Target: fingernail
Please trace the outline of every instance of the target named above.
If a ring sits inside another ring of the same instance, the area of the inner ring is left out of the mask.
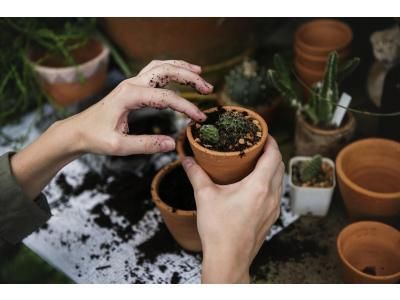
[[[209,84],[211,83],[205,82],[206,87],[212,91],[214,87],[212,86],[214,85]]]
[[[166,152],[167,152],[171,151],[175,149],[175,142],[172,140],[168,140],[170,139],[162,141],[160,145],[161,147],[161,151]]]
[[[201,72],[202,69],[201,66],[197,65],[191,64],[192,71],[193,70],[197,72]]]
[[[208,118],[207,117],[203,112],[199,110],[198,113],[198,120],[200,121],[204,121]]]
[[[191,157],[185,157],[182,162],[182,165],[184,169],[186,169],[191,166],[194,162],[193,158]]]

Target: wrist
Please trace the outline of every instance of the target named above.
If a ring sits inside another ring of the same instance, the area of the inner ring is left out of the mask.
[[[236,251],[232,249],[227,249],[223,247],[205,247],[203,252],[202,275],[202,283],[250,283],[249,270],[250,262],[244,254],[239,251]]]

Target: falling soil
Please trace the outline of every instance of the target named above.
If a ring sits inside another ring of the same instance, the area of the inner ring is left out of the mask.
[[[302,165],[306,162],[302,161],[297,161],[299,162],[294,163],[292,167],[292,181],[294,185],[302,187],[306,187],[327,188],[333,186],[333,170],[332,166],[325,162],[323,162],[321,167],[322,171],[314,178],[309,181],[303,182],[301,179],[301,173]]]
[[[253,146],[261,139],[262,132],[257,120],[250,118],[246,112],[240,112],[235,110],[229,111],[225,110],[223,107],[219,107],[218,109],[207,114],[207,118],[202,124],[196,123],[191,126],[192,134],[196,142],[197,142],[204,147],[209,149],[221,152],[234,152],[239,151],[243,153],[244,150]],[[238,135],[217,125],[221,115],[228,112],[235,114],[239,118],[245,118],[243,133]],[[219,142],[214,145],[210,145],[203,142],[200,138],[200,129],[202,125],[213,125],[218,128],[220,137]]]
[[[160,197],[164,202],[170,206],[175,209],[188,210],[186,211],[196,210],[196,206],[193,189],[187,176],[185,172],[181,166],[177,166],[162,179],[160,183],[159,190]]]

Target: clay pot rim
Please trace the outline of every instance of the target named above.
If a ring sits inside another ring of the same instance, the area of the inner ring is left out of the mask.
[[[325,71],[325,67],[322,69],[318,70],[310,68],[306,66],[298,60],[297,56],[294,60],[294,64],[296,69],[301,69],[301,71],[307,73],[311,74],[311,76],[320,77],[324,75]]]
[[[324,68],[328,60],[328,56],[326,55],[314,55],[306,52],[302,49],[300,48],[296,45],[294,45],[294,50],[295,56],[297,56],[301,57],[305,60],[316,63],[324,64]],[[341,60],[341,56],[342,56],[344,52],[347,56],[348,55],[350,54],[350,48],[346,47],[340,51],[337,51],[339,55],[338,59]]]
[[[332,174],[333,178],[333,182],[332,186],[328,187],[304,187],[295,185],[292,180],[292,167],[295,162],[300,161],[305,161],[309,160],[313,157],[311,156],[293,156],[289,161],[289,186],[298,189],[313,191],[318,190],[333,190],[336,186],[335,168],[335,164],[334,161],[327,157],[322,157],[323,162],[327,162],[332,168],[333,173]]]
[[[251,117],[251,118],[256,119],[260,123],[262,131],[262,135],[260,140],[255,144],[249,148],[247,148],[243,151],[223,152],[208,149],[202,146],[194,140],[192,133],[191,128],[194,124],[194,122],[192,122],[187,126],[186,131],[186,135],[188,139],[190,144],[196,148],[199,151],[206,153],[210,155],[221,157],[232,157],[240,155],[244,153],[245,155],[250,152],[255,150],[261,145],[265,145],[268,135],[268,127],[264,119],[260,115],[249,109],[238,106],[233,106],[230,105],[221,107],[227,110],[235,110],[243,112],[247,112]],[[213,111],[218,110],[218,107],[214,107],[203,111],[204,113],[208,113]]]
[[[348,118],[347,122],[343,125],[337,128],[333,129],[322,129],[315,126],[311,124],[306,120],[301,112],[297,112],[297,116],[302,124],[304,126],[309,130],[319,135],[327,136],[336,135],[341,132],[349,130],[355,123],[355,118],[351,112],[347,111],[346,114]],[[336,164],[337,166],[337,161]]]
[[[175,161],[171,162],[159,170],[153,179],[151,185],[151,193],[153,202],[158,206],[159,206],[171,213],[187,217],[191,217],[197,214],[196,210],[191,210],[191,211],[174,208],[169,205],[162,200],[158,192],[160,184],[164,177],[173,170],[181,165],[180,159]]]
[[[317,19],[309,21],[303,24],[296,30],[295,35],[295,45],[299,45],[301,47],[307,52],[329,52],[335,50],[339,52],[350,44],[353,39],[353,33],[349,25],[341,21],[335,19],[331,19]],[[345,36],[344,42],[334,49],[330,47],[317,46],[308,44],[303,40],[302,35],[304,31],[312,29],[312,28],[321,26],[322,25],[333,25],[336,31],[339,27]]]
[[[380,230],[389,230],[400,234],[396,229],[386,224],[380,222],[372,221],[359,221],[350,224],[344,227],[340,232],[338,236],[336,241],[337,251],[339,255],[341,262],[349,268],[359,275],[370,279],[379,281],[384,280],[393,279],[400,276],[400,271],[389,275],[373,275],[367,274],[359,270],[352,265],[345,257],[342,251],[341,245],[344,234],[348,231],[354,228],[368,228],[371,226],[377,227],[379,231]]]
[[[372,191],[362,187],[354,182],[347,176],[342,167],[343,158],[348,152],[353,150],[363,145],[363,144],[367,144],[371,142],[378,143],[386,145],[400,145],[398,142],[386,139],[378,138],[366,138],[368,139],[363,139],[352,143],[343,148],[339,153],[336,158],[336,171],[339,178],[347,185],[352,189],[360,193],[370,197],[381,199],[391,199],[400,197],[400,192],[387,193],[383,193]]]
[[[92,40],[96,42],[100,45],[102,49],[99,54],[95,56],[91,59],[83,63],[79,64],[75,66],[59,67],[53,67],[41,65],[36,63],[32,61],[30,61],[31,63],[37,71],[45,73],[63,72],[67,72],[76,71],[77,68],[86,68],[92,66],[90,65],[95,65],[109,55],[110,51],[107,45],[99,40],[100,39],[92,38]]]

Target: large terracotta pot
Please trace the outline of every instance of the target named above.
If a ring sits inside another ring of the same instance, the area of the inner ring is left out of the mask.
[[[78,66],[66,66],[62,63],[60,58],[54,57],[47,58],[45,61],[39,64],[35,63],[43,54],[36,53],[31,55],[32,63],[40,84],[44,90],[52,99],[55,103],[61,106],[67,106],[79,101],[83,100],[100,92],[104,87],[106,80],[109,57],[109,49],[103,44],[97,40],[91,39],[84,47],[74,50],[71,54]]]
[[[223,106],[224,109],[229,111],[233,110],[245,112],[252,118],[258,121],[261,126],[262,136],[258,143],[246,149],[242,152],[237,151],[233,152],[220,152],[208,149],[196,142],[193,137],[191,127],[193,123],[189,124],[186,130],[186,134],[195,158],[198,164],[205,170],[215,183],[222,184],[230,184],[239,181],[249,174],[254,168],[260,155],[261,155],[268,136],[268,127],[264,119],[259,115],[251,110],[236,106]],[[214,108],[203,111],[207,113],[217,110],[219,108]]]
[[[346,207],[349,214],[352,219],[376,219],[386,221],[400,221],[400,143],[385,139],[371,138],[358,141],[351,144],[344,148],[338,155],[336,160],[337,174],[339,186]]]
[[[344,281],[348,283],[400,283],[400,232],[393,227],[377,222],[363,221],[350,224],[341,231],[337,239],[337,250],[343,266],[343,273]]]
[[[340,127],[336,129],[331,129],[331,130],[319,128],[309,123],[301,113],[298,113],[296,117],[295,140],[295,151],[296,155],[305,156],[312,156],[317,154],[334,159],[339,151],[352,140],[354,135],[356,122],[352,113],[348,112],[344,120],[344,124]]]
[[[128,57],[136,61],[139,68],[143,66],[153,59],[181,59],[204,66],[216,64],[227,59],[238,55],[248,48],[250,40],[251,30],[253,21],[247,18],[104,18],[104,28],[111,38],[124,52]]]
[[[163,219],[167,227],[172,235],[180,246],[187,250],[197,252],[202,250],[201,242],[197,228],[197,215],[195,210],[191,211],[183,210],[171,207],[161,199],[159,191],[160,184],[164,177],[174,169],[180,166],[180,161],[176,161],[164,167],[157,173],[152,182],[151,191],[152,198],[157,207],[160,211]]]

